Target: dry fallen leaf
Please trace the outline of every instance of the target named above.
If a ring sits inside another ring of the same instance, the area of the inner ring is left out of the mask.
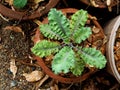
[[[43,78],[44,74],[43,72],[39,71],[35,70],[37,71],[34,71],[30,73],[24,73],[23,76],[25,76],[26,80],[29,82],[35,82]]]
[[[24,37],[24,32],[22,30],[19,26],[7,26],[3,29],[6,30],[10,30],[16,32],[21,32],[23,35]]]
[[[10,64],[10,70],[13,74],[13,78],[15,78],[17,71],[17,66],[15,64],[15,59],[11,59]]]

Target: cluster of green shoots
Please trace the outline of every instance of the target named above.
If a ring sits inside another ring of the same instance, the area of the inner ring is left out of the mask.
[[[43,36],[47,38],[47,39],[42,40],[35,44],[33,48],[31,49],[34,54],[42,58],[44,58],[51,55],[54,55],[51,65],[52,71],[56,74],[65,73],[65,74],[70,72],[77,76],[82,74],[84,70],[86,65],[87,65],[100,69],[104,68],[106,64],[106,60],[105,57],[100,51],[90,47],[84,47],[79,44],[81,43],[87,39],[92,33],[92,31],[90,27],[88,27],[85,25],[87,20],[88,20],[88,15],[87,11],[83,10],[82,9],[73,14],[69,20],[62,12],[57,10],[54,8],[50,10],[50,11],[48,14],[48,24],[44,24],[40,25],[40,31],[43,35]]]

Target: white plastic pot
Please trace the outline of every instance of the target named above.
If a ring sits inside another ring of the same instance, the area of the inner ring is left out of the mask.
[[[107,68],[108,72],[112,74],[117,80],[120,84],[120,75],[116,67],[114,56],[114,47],[116,35],[116,32],[120,26],[120,15],[118,16],[107,23],[104,29],[106,36],[107,34],[108,41],[106,45],[106,54],[108,61]]]

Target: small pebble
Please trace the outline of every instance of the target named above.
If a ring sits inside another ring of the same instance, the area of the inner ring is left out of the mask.
[[[10,86],[13,87],[17,85],[17,81],[13,80],[12,82],[11,80]]]
[[[32,71],[36,70],[36,67],[34,66],[32,66]]]
[[[9,70],[5,71],[8,73],[6,74],[11,74],[13,73]]]

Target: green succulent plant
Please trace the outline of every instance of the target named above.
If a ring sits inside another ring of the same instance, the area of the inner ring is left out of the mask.
[[[52,68],[52,70],[55,74],[72,72],[75,76],[81,75],[84,70],[84,68],[86,64],[94,67],[100,69],[104,68],[106,64],[106,59],[104,55],[98,50],[97,50],[94,48],[88,48],[81,46],[80,47],[80,43],[88,38],[92,33],[92,31],[90,27],[85,26],[86,22],[88,19],[88,15],[87,11],[83,10],[82,9],[78,11],[71,16],[71,19],[68,19],[62,12],[57,10],[54,8],[52,8],[48,14],[48,19],[49,23],[40,25],[40,31],[44,36],[44,37],[48,38],[48,39],[40,41],[41,42],[36,43],[32,49],[31,49],[34,54],[42,58],[45,57],[49,56],[52,54],[54,55],[51,66]]]

